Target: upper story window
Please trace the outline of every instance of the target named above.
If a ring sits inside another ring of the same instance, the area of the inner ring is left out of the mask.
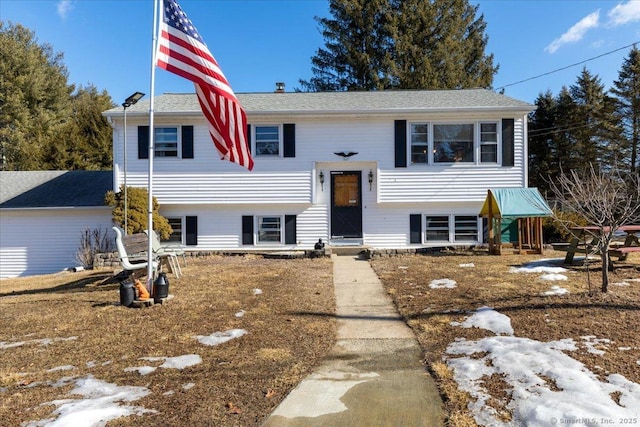
[[[154,130],[154,147],[155,157],[178,157],[178,127],[156,127]]]
[[[498,138],[497,123],[480,123],[480,163],[498,163]]]
[[[409,130],[409,155],[411,164],[451,164],[458,163],[481,164],[498,163],[499,143],[499,131],[498,122],[482,122],[478,123],[411,123]]]
[[[412,164],[417,163],[428,163],[428,133],[429,127],[428,123],[415,123],[411,125],[411,130],[410,141],[411,147],[410,152]]]
[[[280,127],[276,125],[255,125],[255,152],[256,156],[278,156],[282,153],[281,146],[281,136]]]
[[[474,124],[434,124],[433,129],[434,136],[433,141],[433,145],[434,163],[474,162]]]

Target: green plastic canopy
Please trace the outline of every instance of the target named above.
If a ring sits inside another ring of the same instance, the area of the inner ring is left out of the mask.
[[[551,209],[540,193],[537,188],[495,188],[487,190],[489,191],[479,215],[483,217],[489,217],[491,212],[492,217],[509,218],[542,217],[548,217],[552,215]]]

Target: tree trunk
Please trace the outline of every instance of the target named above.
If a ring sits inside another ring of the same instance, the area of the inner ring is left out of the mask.
[[[601,290],[604,294],[608,292],[609,277],[608,279],[609,265],[609,255],[607,249],[603,248],[601,252],[602,268],[602,286]]]

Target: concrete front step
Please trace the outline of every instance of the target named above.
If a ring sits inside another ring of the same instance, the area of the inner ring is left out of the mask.
[[[340,256],[354,256],[359,254],[364,251],[366,251],[370,248],[368,246],[356,245],[351,246],[349,245],[343,245],[333,246],[333,245],[329,248],[331,249],[331,253]]]

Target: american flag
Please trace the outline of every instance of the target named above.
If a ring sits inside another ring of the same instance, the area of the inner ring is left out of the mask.
[[[217,62],[192,23],[175,0],[161,0],[161,4],[157,58],[156,62],[157,66],[192,81],[203,113],[208,123],[209,132],[216,148],[224,160],[228,160],[252,170],[254,164],[248,144],[246,115]]]

